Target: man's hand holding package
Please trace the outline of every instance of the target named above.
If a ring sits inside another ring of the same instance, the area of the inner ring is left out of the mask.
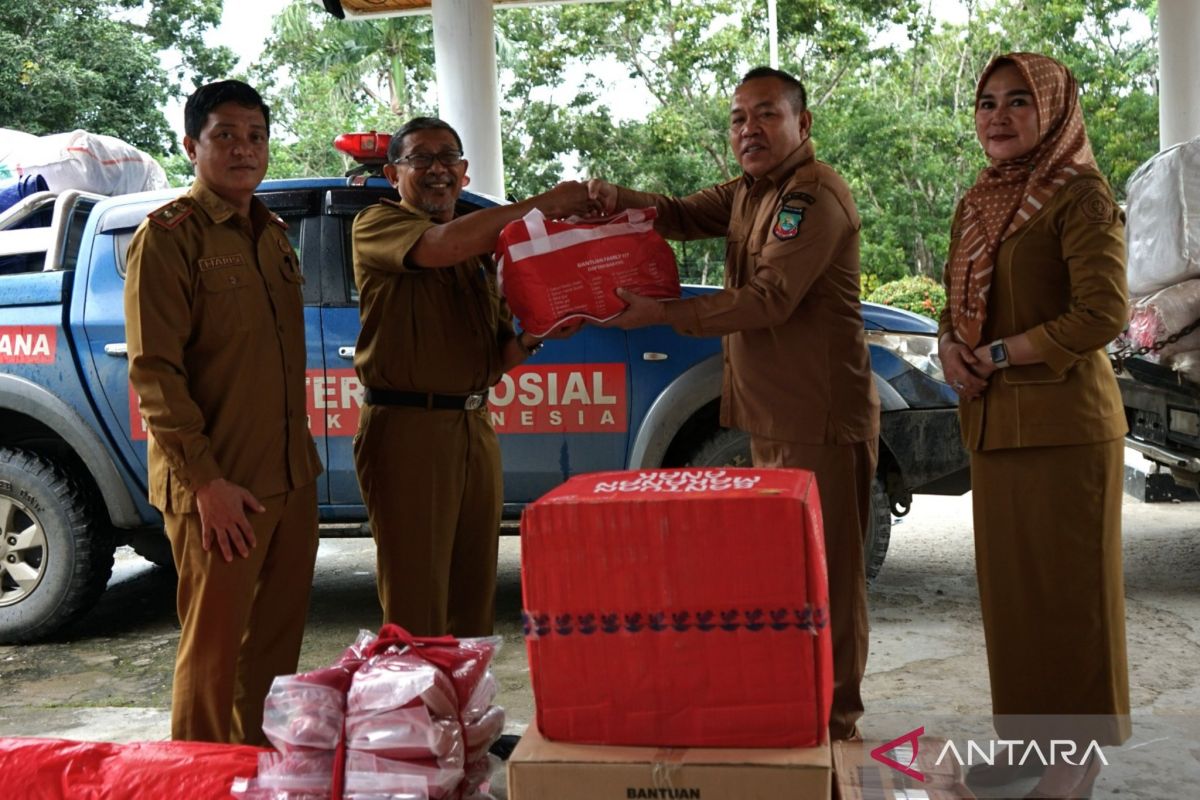
[[[600,208],[590,196],[588,185],[578,181],[564,181],[535,199],[537,207],[547,218],[558,219],[574,216],[584,217],[596,214]]]
[[[619,315],[601,324],[601,327],[614,327],[628,330],[653,325],[666,324],[667,320],[662,301],[640,295],[623,288],[617,288],[616,293],[620,299],[628,304],[626,309]]]
[[[233,561],[233,548],[243,558],[247,557],[256,543],[253,528],[245,514],[246,507],[258,513],[266,510],[257,499],[246,489],[223,479],[215,479],[196,490],[196,502],[202,528],[202,546],[205,551],[210,551],[215,540],[225,562]]]
[[[611,215],[617,211],[619,195],[616,186],[602,179],[590,179],[587,184],[587,191],[596,213],[602,216]]]

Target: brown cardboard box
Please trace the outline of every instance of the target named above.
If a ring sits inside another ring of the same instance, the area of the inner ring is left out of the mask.
[[[962,782],[963,774],[958,762],[949,758],[939,765],[936,761],[944,743],[942,739],[922,736],[915,760],[910,748],[902,753],[898,749],[886,751],[886,755],[899,763],[908,765],[925,778],[921,781],[874,759],[870,753],[879,745],[875,742],[834,742],[832,749],[834,772],[834,800],[973,800],[974,796]]]
[[[831,789],[831,760],[829,744],[797,749],[652,748],[570,744],[545,740],[531,724],[507,763],[509,800],[689,800],[693,798],[711,800],[829,800]]]

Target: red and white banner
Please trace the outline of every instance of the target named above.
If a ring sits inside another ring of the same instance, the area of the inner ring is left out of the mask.
[[[0,363],[5,364],[31,363],[36,364],[54,363],[56,354],[56,328],[52,326],[0,326]]]
[[[489,407],[494,428],[500,434],[543,433],[608,433],[625,432],[628,427],[625,363],[557,364],[516,368],[507,374],[490,391]]]
[[[506,374],[490,391],[489,410],[497,434],[562,433],[622,433],[628,430],[628,400],[625,363],[607,363],[538,365],[517,368]],[[357,430],[365,391],[352,368],[331,370],[309,369],[306,376],[306,395],[309,424],[313,436],[352,437]],[[139,412],[136,395],[131,390],[129,403],[132,438],[139,441],[147,439],[146,425]]]

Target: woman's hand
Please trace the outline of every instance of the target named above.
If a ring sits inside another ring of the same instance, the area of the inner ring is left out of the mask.
[[[990,349],[990,345],[985,344],[977,347],[972,353],[978,363],[973,368],[973,372],[980,377],[987,380],[998,368],[992,360]]]
[[[939,338],[938,355],[947,381],[961,399],[971,400],[980,396],[986,388],[988,375],[995,369],[990,363],[990,359],[986,359],[987,372],[981,375],[979,368],[983,365],[979,356],[968,347],[954,339],[950,332]]]

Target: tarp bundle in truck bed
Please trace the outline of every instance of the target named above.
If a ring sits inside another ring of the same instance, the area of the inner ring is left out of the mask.
[[[1159,152],[1136,170],[1127,183],[1127,273],[1130,296],[1134,299],[1127,338],[1136,347],[1152,346],[1179,332],[1200,317],[1200,138],[1197,137]],[[1200,333],[1192,333],[1148,356],[1185,374],[1191,380],[1200,382]]]
[[[79,130],[40,137],[10,129],[0,128],[0,183],[30,175],[41,175],[51,191],[75,189],[106,195],[114,195],[167,188],[169,184],[164,170],[150,155],[117,138]]]

